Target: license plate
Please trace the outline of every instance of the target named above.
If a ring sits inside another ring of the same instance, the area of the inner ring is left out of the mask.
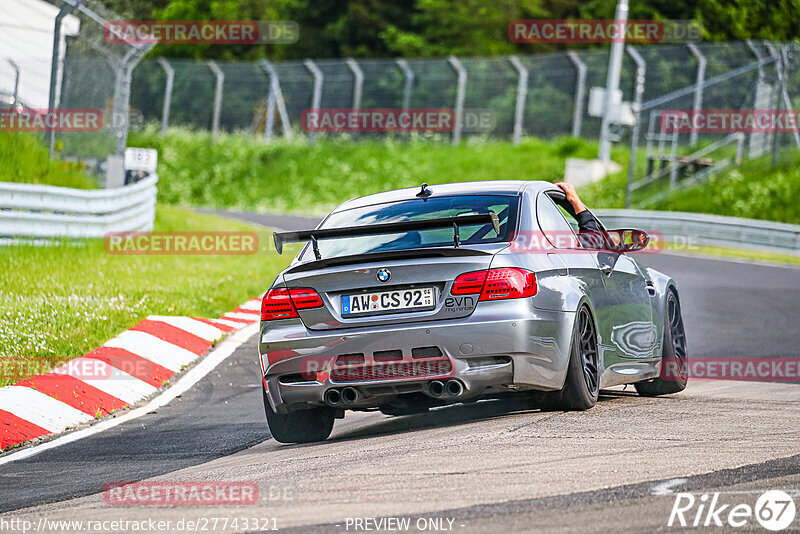
[[[350,315],[391,311],[410,311],[435,307],[435,293],[433,287],[407,289],[369,293],[362,293],[342,296],[342,315]]]

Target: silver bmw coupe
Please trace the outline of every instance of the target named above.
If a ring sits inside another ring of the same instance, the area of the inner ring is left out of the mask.
[[[578,214],[562,189],[548,182],[488,181],[446,184],[385,192],[349,201],[334,209],[315,230],[274,234],[277,252],[288,242],[305,243],[288,268],[279,274],[262,300],[259,347],[265,411],[271,435],[281,443],[298,443],[324,440],[330,435],[335,419],[343,417],[346,410],[379,411],[390,416],[420,413],[432,408],[522,392],[533,405],[550,410],[585,410],[595,405],[601,388],[632,383],[640,394],[650,396],[683,391],[687,380],[687,352],[677,286],[670,277],[639,263],[632,253],[648,251],[649,236],[638,229],[608,230],[587,211]],[[586,229],[586,219],[597,221]]]

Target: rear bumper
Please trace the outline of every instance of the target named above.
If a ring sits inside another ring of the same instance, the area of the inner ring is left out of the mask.
[[[260,326],[259,354],[270,403],[276,412],[283,413],[324,403],[325,392],[330,388],[355,387],[359,393],[359,401],[350,407],[376,407],[399,394],[418,392],[425,393],[431,380],[457,379],[465,388],[459,400],[508,389],[508,386],[547,390],[560,389],[565,379],[575,313],[539,310],[533,307],[527,298],[518,300],[480,303],[471,316],[456,320],[422,322],[388,326],[318,331],[308,330],[299,319],[265,322]],[[364,355],[364,365],[372,372],[343,372],[337,364],[338,355]],[[443,356],[430,359],[412,358],[413,349],[437,347]],[[381,351],[402,351],[402,360],[390,362],[375,360],[374,354]]]

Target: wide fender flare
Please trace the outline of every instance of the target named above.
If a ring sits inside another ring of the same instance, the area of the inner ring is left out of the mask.
[[[569,322],[570,339],[566,349],[563,368],[560,372],[560,379],[562,388],[566,379],[569,363],[569,359],[577,328],[576,323],[578,315],[577,311],[583,307],[587,307],[596,327],[596,316],[594,307],[591,301],[587,295],[583,294],[575,300],[575,309],[564,314],[564,320]],[[601,357],[599,363],[601,376],[606,367]]]
[[[651,281],[656,293],[652,300],[653,304],[653,323],[655,324],[658,337],[659,347],[663,350],[661,343],[665,326],[666,316],[666,297],[669,291],[673,290],[680,304],[680,297],[677,284],[671,277],[654,269],[648,267],[644,269],[645,276]]]

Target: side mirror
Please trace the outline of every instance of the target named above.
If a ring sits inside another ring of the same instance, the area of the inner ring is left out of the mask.
[[[607,239],[607,245],[609,249],[618,252],[631,252],[640,251],[646,248],[650,240],[649,236],[643,230],[631,229],[615,229],[606,231]]]

